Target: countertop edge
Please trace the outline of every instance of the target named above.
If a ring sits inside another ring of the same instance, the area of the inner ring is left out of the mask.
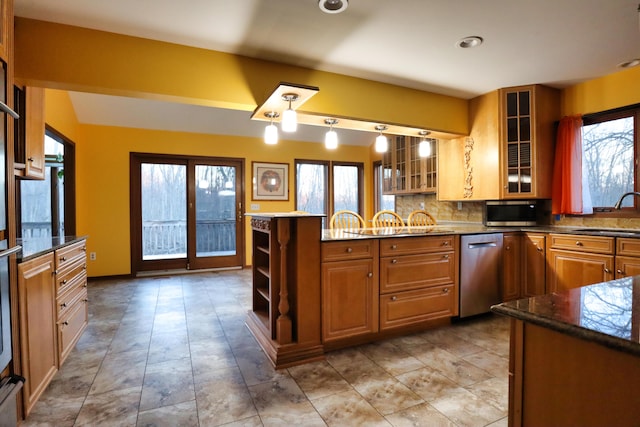
[[[47,239],[50,244],[46,245],[39,245],[37,249],[33,249],[29,250],[29,240],[34,241],[39,239],[19,239],[17,243],[23,246],[17,257],[18,263],[26,262],[37,257],[83,240],[85,240],[89,237],[85,235],[79,236],[73,236],[64,236],[64,242],[54,243],[53,244],[51,236]]]
[[[575,325],[544,317],[520,310],[501,304],[491,306],[491,311],[498,314],[510,317],[552,330],[577,338],[602,345],[612,349],[631,354],[636,356],[640,356],[640,346],[626,340]]]

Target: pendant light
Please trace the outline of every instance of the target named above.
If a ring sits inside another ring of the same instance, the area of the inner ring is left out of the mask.
[[[284,111],[282,116],[281,127],[283,132],[295,132],[297,129],[297,115],[295,111],[291,107],[291,102],[298,100],[298,95],[294,93],[286,93],[282,95],[282,99],[289,102],[288,108]]]
[[[379,135],[376,137],[375,144],[375,151],[381,153],[387,152],[388,148],[388,140],[382,133],[382,131],[386,130],[388,126],[382,125],[378,125],[374,128],[379,131]]]
[[[431,133],[428,131],[424,131],[424,130],[419,132],[423,139],[422,140],[419,144],[418,147],[418,151],[419,157],[429,157],[431,154],[431,142],[425,137]]]
[[[338,119],[324,119],[325,124],[329,125],[330,127],[325,136],[325,147],[328,149],[336,149],[338,145],[338,140],[337,133],[332,128],[332,126],[338,123]]]
[[[271,119],[270,124],[265,127],[264,138],[264,142],[270,145],[274,145],[278,143],[278,131],[277,127],[273,123],[273,119],[279,117],[279,114],[276,112],[268,112],[263,115]]]

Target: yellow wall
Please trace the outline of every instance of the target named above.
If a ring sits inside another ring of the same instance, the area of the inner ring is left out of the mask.
[[[365,176],[371,177],[371,161],[369,157],[369,147],[341,146],[335,151],[328,152],[322,143],[281,141],[275,146],[266,146],[261,139],[239,137],[87,125],[77,125],[68,121],[71,106],[66,91],[46,90],[46,122],[76,142],[77,176],[77,234],[88,235],[88,252],[96,252],[98,259],[89,262],[88,276],[93,277],[129,274],[131,270],[130,262],[129,153],[134,152],[241,158],[245,160],[244,188],[245,192],[244,207],[251,205],[251,161],[257,161],[290,163],[290,184],[294,179],[293,159],[309,159],[343,161],[362,161],[365,165]],[[294,209],[294,189],[291,184],[289,202],[258,201],[261,212],[286,212]],[[365,181],[366,217],[371,215],[371,184]],[[247,249],[251,248],[248,220],[245,225]],[[247,263],[251,263],[251,254],[248,249],[245,254]]]

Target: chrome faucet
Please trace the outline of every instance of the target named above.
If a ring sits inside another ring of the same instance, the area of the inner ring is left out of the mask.
[[[624,194],[623,194],[617,202],[614,207],[615,210],[619,210],[621,209],[621,205],[624,198],[630,195],[634,195],[635,196],[640,197],[640,192],[628,192]]]

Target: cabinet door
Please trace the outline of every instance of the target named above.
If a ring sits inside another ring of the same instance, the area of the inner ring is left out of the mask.
[[[22,374],[27,380],[24,385],[24,401],[25,415],[28,415],[34,405],[57,371],[58,363],[56,319],[56,300],[54,275],[54,255],[51,253],[19,264],[18,292],[20,316],[20,344],[22,368]]]
[[[24,149],[25,155],[25,178],[44,179],[45,171],[44,139],[45,135],[44,104],[44,89],[36,87],[26,87],[25,90],[25,145]]]
[[[503,234],[503,262],[502,295],[503,300],[507,301],[519,298],[520,294],[521,276],[521,234]]]
[[[614,276],[613,271],[614,257],[611,255],[606,255],[576,252],[553,249],[550,249],[549,262],[551,271],[549,275],[548,292],[555,292],[602,282],[606,281],[613,280]]]
[[[545,244],[546,236],[542,234],[528,234],[524,236],[523,243],[523,253],[524,261],[522,265],[522,282],[521,297],[529,297],[544,294],[546,290],[545,281],[546,268],[545,249]]]
[[[616,256],[615,260],[616,268],[615,274],[615,278],[622,278],[624,277],[640,275],[640,258],[634,257]]]
[[[322,330],[323,342],[328,342],[353,337],[378,331],[379,296],[377,266],[372,259],[358,260],[322,263]]]

